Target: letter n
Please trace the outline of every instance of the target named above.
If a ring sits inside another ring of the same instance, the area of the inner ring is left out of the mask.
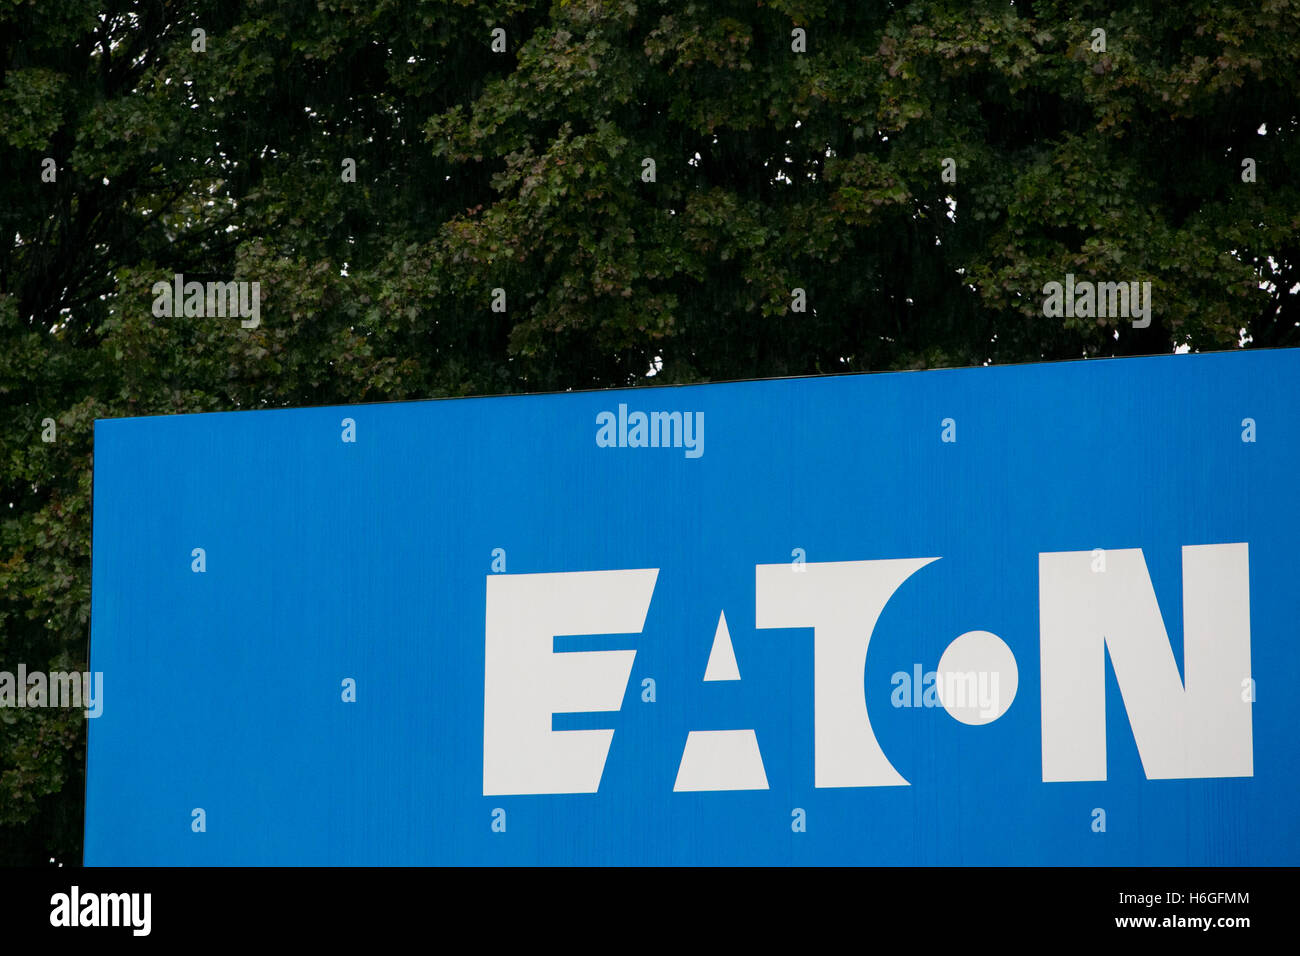
[[[1150,780],[1253,776],[1252,711],[1239,694],[1242,679],[1251,676],[1248,547],[1246,542],[1182,547],[1184,678],[1181,678],[1141,549],[1108,550],[1106,574],[1091,573],[1091,551],[1039,554],[1043,782],[1107,780],[1106,720],[1106,654],[1110,659],[1146,777]]]

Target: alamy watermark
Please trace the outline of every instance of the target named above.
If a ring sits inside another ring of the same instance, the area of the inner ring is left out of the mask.
[[[651,412],[633,411],[629,413],[627,404],[618,404],[617,416],[614,411],[601,411],[596,417],[597,430],[596,443],[598,447],[639,448],[685,448],[685,458],[701,458],[704,452],[704,412],[657,411]]]
[[[134,936],[148,936],[151,931],[151,892],[103,893],[83,892],[74,884],[67,893],[57,893],[51,896],[50,924],[54,927],[119,927],[130,928]]]
[[[923,672],[922,664],[913,664],[912,672],[898,671],[891,675],[891,684],[895,688],[891,694],[891,703],[894,708],[922,707],[927,708],[942,707],[950,712],[968,710],[987,720],[1000,716],[1005,710],[999,692],[1001,673],[997,670],[966,671],[948,670]]]
[[[260,326],[260,281],[201,282],[195,281],[185,282],[183,274],[176,273],[171,283],[162,279],[150,289],[155,297],[152,308],[154,317],[240,317],[242,328],[251,329]]]
[[[1131,318],[1133,328],[1146,328],[1150,326],[1152,294],[1150,281],[1105,282],[1077,281],[1072,273],[1067,273],[1064,283],[1049,281],[1043,287],[1043,315],[1050,318],[1071,317],[1096,318]]]
[[[28,671],[25,664],[19,664],[17,672],[0,671],[0,707],[33,708],[59,707],[66,708],[85,708],[85,718],[95,718],[101,716],[103,705],[103,672],[56,672]]]

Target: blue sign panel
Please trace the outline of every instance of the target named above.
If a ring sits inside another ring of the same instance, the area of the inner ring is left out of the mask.
[[[1299,727],[1300,350],[1279,350],[594,392],[97,421],[91,670],[103,672],[102,713],[90,722],[85,856],[87,864],[924,864],[1243,865],[1300,863]]]

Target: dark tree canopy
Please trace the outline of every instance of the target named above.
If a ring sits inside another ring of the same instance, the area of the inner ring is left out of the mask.
[[[594,0],[363,0],[52,3],[0,1],[0,668],[85,669],[89,623],[92,422],[95,418],[464,395],[1300,344],[1300,192],[1297,187],[1300,3],[1283,0],[1100,3]],[[0,862],[80,861],[85,723],[79,711],[1,709],[0,714]],[[1042,287],[1069,274],[1088,280],[1152,282],[1151,325],[1141,330],[1122,318],[1045,318]],[[261,282],[261,323],[154,316],[152,285],[173,277]],[[803,289],[806,311],[792,310],[792,290]]]

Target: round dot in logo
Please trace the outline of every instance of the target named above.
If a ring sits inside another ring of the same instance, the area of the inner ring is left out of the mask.
[[[970,631],[956,638],[943,653],[936,672],[935,686],[938,698],[949,715],[960,722],[971,725],[987,724],[1001,717],[1013,702],[1018,686],[1018,668],[1013,654],[1001,637],[986,631]]]

